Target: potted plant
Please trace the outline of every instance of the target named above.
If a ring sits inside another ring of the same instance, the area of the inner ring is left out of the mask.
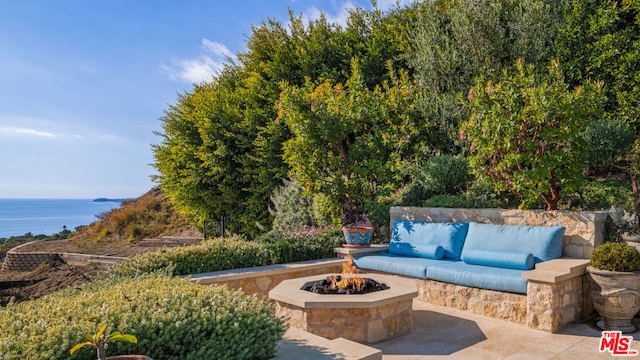
[[[607,242],[596,247],[592,253],[590,263],[587,268],[591,281],[591,296],[594,307],[601,317],[597,324],[600,329],[611,331],[621,331],[625,333],[634,332],[637,328],[630,322],[640,309],[640,251],[633,246],[619,242]]]
[[[352,248],[369,247],[374,230],[373,225],[368,216],[365,212],[360,211],[356,204],[351,199],[347,199],[342,206],[342,215],[341,217],[342,227],[346,242],[343,246]]]
[[[76,351],[82,348],[88,347],[92,347],[96,348],[97,358],[99,360],[153,360],[145,355],[123,355],[110,357],[106,357],[106,351],[107,343],[110,342],[117,341],[137,344],[137,338],[133,335],[127,334],[123,334],[118,331],[113,331],[106,337],[104,333],[108,324],[103,324],[96,334],[87,334],[86,337],[90,341],[76,344],[70,351],[71,356]]]

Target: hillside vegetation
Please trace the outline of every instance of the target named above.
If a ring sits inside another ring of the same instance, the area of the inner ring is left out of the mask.
[[[145,238],[158,238],[164,236],[178,236],[201,237],[201,233],[188,222],[186,218],[176,212],[162,190],[155,188],[139,197],[123,201],[120,206],[109,211],[97,215],[97,220],[89,225],[76,227],[75,231],[66,230],[50,236],[25,234],[25,236],[11,237],[0,243],[0,250],[5,250],[25,242],[40,240],[45,240],[29,246],[23,250],[62,252],[73,252],[127,256],[154,249],[153,247],[143,248],[136,248],[136,243]]]

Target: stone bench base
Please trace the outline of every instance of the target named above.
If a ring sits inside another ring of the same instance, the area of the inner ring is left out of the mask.
[[[525,325],[531,328],[547,332],[555,332],[563,326],[590,314],[593,310],[588,293],[588,286],[585,273],[589,260],[581,259],[561,258],[537,264],[536,269],[523,273],[523,277],[528,279],[526,295],[470,287],[426,279],[415,279],[418,292],[418,300],[431,304],[450,307],[482,315]]]
[[[416,283],[419,293],[418,300],[436,305],[450,307],[490,317],[506,320],[517,323],[526,324],[527,312],[527,296],[522,294],[516,294],[484,289],[474,288],[431,280],[416,279]]]

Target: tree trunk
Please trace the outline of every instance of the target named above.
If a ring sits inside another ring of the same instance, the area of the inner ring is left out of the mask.
[[[96,349],[97,353],[98,360],[106,360],[106,350],[104,344],[99,344]]]

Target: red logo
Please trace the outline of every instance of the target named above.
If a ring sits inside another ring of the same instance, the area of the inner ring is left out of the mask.
[[[622,331],[603,331],[602,336],[600,340],[599,351],[602,352],[609,351],[612,355],[627,356],[634,356],[638,354],[637,350],[630,349],[630,345],[633,339],[631,336],[622,336]]]

